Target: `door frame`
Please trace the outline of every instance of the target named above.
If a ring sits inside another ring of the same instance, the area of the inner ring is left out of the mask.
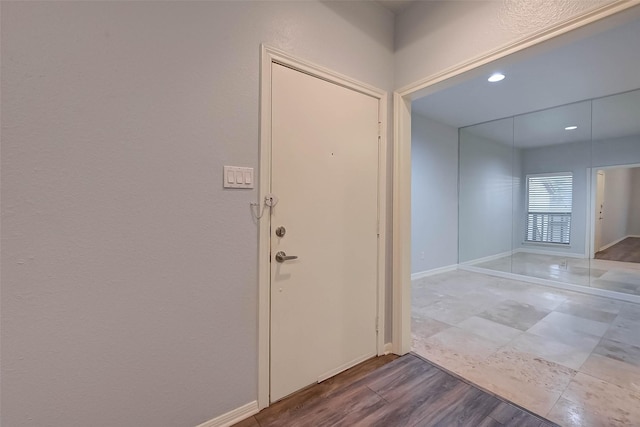
[[[392,350],[395,354],[402,355],[410,352],[411,342],[411,102],[445,87],[459,83],[469,76],[483,75],[492,70],[492,63],[513,54],[531,55],[543,44],[549,46],[558,41],[560,37],[574,30],[581,30],[588,25],[628,10],[640,4],[640,0],[617,0],[555,25],[543,29],[528,36],[419,80],[395,91],[393,95],[393,127],[394,131],[393,176],[392,279]],[[603,22],[605,28],[614,27],[616,23],[616,16],[611,21]],[[591,34],[595,30],[587,28],[585,35]],[[620,19],[624,19],[621,13]]]
[[[597,202],[598,188],[597,181],[599,173],[602,172],[604,177],[604,168],[597,167],[593,167],[589,174],[589,178],[591,186],[591,190],[589,193],[589,203],[588,203],[590,214],[588,224],[588,230],[590,235],[589,242],[589,259],[595,259],[595,254],[598,250],[595,245],[596,241],[596,225],[598,221],[598,213]]]
[[[606,173],[607,170],[618,169],[628,169],[640,167],[640,163],[635,163],[633,164],[626,164],[606,166],[593,166],[590,172],[588,181],[591,185],[591,189],[589,193],[590,199],[587,205],[591,216],[587,218],[587,225],[590,236],[589,237],[588,246],[590,259],[594,259],[596,251],[595,244],[595,224],[597,220],[595,213],[596,209],[597,183],[597,175],[598,171],[602,171]]]
[[[270,192],[271,184],[271,64],[276,63],[378,99],[379,135],[378,149],[379,153],[378,176],[378,251],[377,274],[377,315],[378,333],[376,346],[378,355],[385,354],[385,303],[386,288],[385,284],[387,255],[386,251],[387,157],[386,119],[387,115],[387,92],[289,54],[281,50],[262,44],[261,49],[260,62],[261,66],[260,91],[259,179],[258,190],[258,215],[262,209],[265,198]],[[269,406],[270,365],[270,216],[267,208],[263,216],[257,220],[259,237],[258,260],[258,408],[262,409]]]

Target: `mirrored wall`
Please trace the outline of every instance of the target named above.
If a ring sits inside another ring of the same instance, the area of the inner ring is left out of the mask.
[[[621,94],[575,103],[462,128],[459,133],[459,265],[499,273],[512,273],[555,283],[584,286],[623,294],[640,296],[640,89]]]

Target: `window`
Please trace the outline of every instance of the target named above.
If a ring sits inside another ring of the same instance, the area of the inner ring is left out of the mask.
[[[559,173],[555,174],[535,175],[527,175],[527,209],[525,241],[558,244],[570,244],[570,239],[572,208],[572,187],[573,181],[571,173]]]

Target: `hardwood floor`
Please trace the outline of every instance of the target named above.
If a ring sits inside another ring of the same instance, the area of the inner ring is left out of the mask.
[[[503,426],[532,427],[547,427],[556,426],[473,386],[453,376],[413,354],[400,357],[390,355],[371,359],[328,380],[311,386],[272,405],[254,416],[239,423],[234,427],[311,426],[315,427],[326,426],[440,426],[499,427]]]
[[[628,237],[620,242],[604,250],[600,251],[595,254],[595,258],[598,259],[614,261],[629,262],[640,263],[640,238],[634,237]]]

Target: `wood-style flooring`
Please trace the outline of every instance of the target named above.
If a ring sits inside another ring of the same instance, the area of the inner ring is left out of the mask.
[[[628,237],[620,242],[604,250],[600,251],[595,254],[595,258],[598,259],[613,261],[629,262],[640,263],[640,238],[634,237]]]
[[[315,427],[328,426],[440,426],[499,427],[503,426],[524,427],[550,427],[556,425],[537,417],[465,382],[413,354],[400,357],[389,355],[371,359],[328,380],[311,386],[274,404],[252,417],[238,423],[233,427],[311,426]]]

